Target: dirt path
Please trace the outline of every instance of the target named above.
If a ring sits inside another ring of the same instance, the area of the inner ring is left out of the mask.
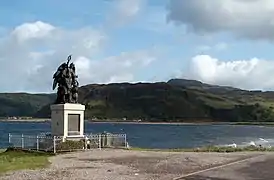
[[[120,150],[91,150],[89,151],[72,153],[55,156],[50,159],[52,163],[49,168],[38,170],[24,170],[10,173],[0,178],[4,180],[85,180],[168,180],[193,172],[205,169],[219,165],[259,155],[259,153],[213,153],[169,152],[147,152]]]

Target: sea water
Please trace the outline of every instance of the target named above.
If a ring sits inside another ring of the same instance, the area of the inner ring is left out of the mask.
[[[235,144],[238,146],[244,146],[253,144],[265,146],[274,146],[274,128],[270,127],[245,125],[239,125],[217,124],[214,125],[208,124],[144,124],[99,123],[85,122],[85,134],[94,133],[100,133],[106,131],[112,133],[126,133],[129,145],[134,147],[149,148],[192,148],[213,145],[224,145]],[[19,134],[37,135],[44,132],[50,132],[50,122],[12,122],[2,121],[0,124],[0,148],[8,147],[8,133]]]

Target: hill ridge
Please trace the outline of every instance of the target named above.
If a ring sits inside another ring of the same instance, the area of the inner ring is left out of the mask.
[[[142,119],[146,121],[155,121],[176,122],[204,120],[219,121],[274,121],[273,106],[274,108],[274,92],[270,91],[263,92],[261,91],[250,91],[232,87],[212,85],[193,80],[181,79],[172,79],[166,82],[144,83],[122,83],[100,84],[87,84],[79,88],[79,102],[86,105],[86,118],[90,119],[94,118],[101,119]],[[56,94],[6,93],[0,93],[0,116],[4,117],[9,116],[22,116],[45,117],[50,117],[50,112],[49,107],[55,99]]]

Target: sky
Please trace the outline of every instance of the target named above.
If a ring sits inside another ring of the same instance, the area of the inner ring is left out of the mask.
[[[172,78],[180,78],[193,79],[212,84],[230,86],[250,90],[274,90],[274,0],[268,0],[116,0],[83,0],[79,1],[55,0],[1,0],[0,5],[0,92],[52,92],[53,74],[61,63],[66,61],[67,56],[72,54],[72,61],[75,63],[80,85],[95,83],[144,82],[166,81]]]

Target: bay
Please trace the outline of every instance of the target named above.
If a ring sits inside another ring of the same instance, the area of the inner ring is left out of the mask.
[[[149,148],[192,148],[213,145],[225,145],[235,143],[238,145],[247,145],[252,141],[258,144],[274,145],[274,128],[270,127],[245,125],[236,125],[218,124],[214,125],[210,124],[139,124],[107,123],[99,123],[85,122],[85,134],[94,133],[101,133],[105,131],[112,133],[126,133],[129,145],[134,147]],[[0,148],[4,148],[8,146],[8,133],[17,134],[37,135],[44,132],[50,132],[50,122],[14,122],[0,121]]]

